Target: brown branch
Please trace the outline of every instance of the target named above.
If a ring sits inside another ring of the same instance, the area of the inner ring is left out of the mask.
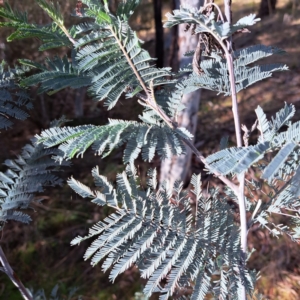
[[[27,290],[21,281],[11,267],[5,255],[1,246],[0,247],[0,261],[3,267],[2,269],[4,273],[8,276],[13,283],[18,289],[25,300],[33,300],[33,298],[29,291]]]
[[[228,23],[231,24],[232,22],[232,13],[231,8],[232,0],[224,0],[224,9],[226,18]],[[231,36],[228,40],[228,50],[230,51],[232,48],[232,38]]]
[[[231,188],[236,195],[238,194],[238,186],[236,185],[226,177],[218,172],[210,170],[211,171],[213,172],[216,177],[217,177],[230,188]],[[204,163],[205,167],[209,168],[208,164],[206,160],[199,152],[193,144],[192,142],[186,139],[183,139],[183,140],[187,146],[191,149],[198,159]]]
[[[165,113],[158,105],[154,106],[153,106],[148,102],[148,98],[141,94],[136,95],[144,102],[138,101],[141,105],[149,107],[158,113],[159,116],[166,122],[169,127],[173,129],[177,129],[178,128],[178,124],[174,121],[169,118]],[[218,172],[216,171],[212,171],[216,177],[217,177],[230,188],[232,189],[234,193],[238,196],[239,191],[238,190],[238,186],[234,184],[234,183],[224,176]],[[209,169],[208,162],[207,164],[206,160],[200,153],[191,141],[187,139],[182,138],[185,144],[189,147],[199,160],[203,162],[205,166]]]

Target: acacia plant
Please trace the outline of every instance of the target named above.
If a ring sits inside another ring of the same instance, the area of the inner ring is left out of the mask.
[[[300,172],[299,163],[300,122],[291,122],[296,110],[293,105],[287,104],[269,121],[260,106],[256,108],[257,122],[249,129],[243,125],[244,133],[242,137],[237,98],[237,93],[257,82],[271,76],[273,72],[288,70],[283,64],[256,64],[259,60],[284,51],[272,46],[255,45],[242,49],[233,49],[232,36],[259,21],[253,14],[242,18],[234,24],[231,18],[230,1],[224,0],[225,13],[212,1],[207,1],[199,8],[185,6],[166,15],[165,28],[183,24],[200,39],[195,51],[185,54],[194,56],[193,65],[188,65],[176,74],[169,68],[155,68],[155,62],[141,46],[141,42],[127,22],[140,1],[130,0],[120,3],[115,13],[111,12],[107,1],[91,0],[78,1],[74,15],[78,20],[78,24],[66,29],[59,7],[45,0],[35,0],[53,20],[52,24],[42,25],[28,23],[26,13],[13,11],[8,3],[0,11],[0,15],[9,20],[0,24],[16,29],[7,39],[38,38],[41,42],[40,51],[65,46],[71,48],[71,57],[49,57],[44,65],[22,58],[19,63],[37,72],[21,78],[21,87],[39,85],[39,92],[53,94],[67,87],[75,88],[88,87],[88,92],[98,101],[103,101],[107,109],[112,109],[123,95],[136,101],[144,108],[139,121],[109,120],[107,125],[101,126],[92,125],[53,127],[36,136],[35,146],[57,153],[54,158],[60,164],[77,156],[82,156],[89,147],[100,156],[105,158],[116,148],[123,147],[124,172],[117,175],[116,186],[100,173],[97,166],[91,171],[96,187],[92,189],[73,178],[68,179],[69,186],[78,194],[98,205],[111,207],[113,211],[108,217],[93,225],[86,237],[78,236],[70,244],[75,245],[86,239],[94,239],[83,257],[95,265],[102,261],[102,271],[110,270],[110,278],[113,282],[118,275],[134,265],[140,270],[141,277],[148,279],[143,292],[147,297],[159,292],[161,300],[171,297],[182,299],[205,299],[208,293],[216,299],[246,299],[247,295],[252,295],[257,277],[257,271],[247,269],[247,261],[253,250],[247,248],[247,234],[253,225],[269,230],[272,236],[286,234],[294,241],[298,241],[300,232],[299,221]],[[231,97],[237,145],[229,148],[226,138],[221,140],[220,151],[203,158],[191,141],[192,135],[184,128],[177,127],[176,116],[184,108],[181,104],[182,95],[201,88],[208,89]],[[149,169],[146,189],[140,186],[135,167],[135,160],[140,154],[145,161],[151,162],[156,155],[163,159],[183,153],[189,146],[208,172],[217,177],[224,189],[210,188],[206,197],[202,195],[200,174],[194,174],[191,179],[191,191],[183,191],[181,182],[176,182],[172,187],[166,181],[161,187],[157,187],[157,170]],[[7,164],[13,171],[8,170],[5,176],[1,173],[1,212],[10,212],[28,205],[21,192],[18,198],[11,198],[8,191],[13,190],[20,177],[28,178],[28,184],[22,185],[23,193],[32,187],[33,181],[29,172],[21,173],[13,172],[17,165]],[[287,217],[286,225],[273,223],[272,214],[280,214]],[[253,130],[258,130],[257,142],[249,146],[249,136]],[[45,173],[45,167],[42,163],[34,168],[34,174]],[[190,205],[189,196],[192,192],[196,201],[195,209]],[[255,170],[256,178],[247,176],[249,169]]]

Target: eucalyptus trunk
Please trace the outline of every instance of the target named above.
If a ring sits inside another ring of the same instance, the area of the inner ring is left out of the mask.
[[[275,12],[277,1],[278,0],[261,0],[260,4],[259,13],[258,12],[259,17],[264,17],[270,15],[271,15]]]
[[[191,169],[192,150],[188,147],[186,147],[186,154],[175,156],[170,159],[165,160],[161,163],[160,182],[168,179],[171,185],[177,180],[182,181],[186,181]],[[201,90],[197,90],[197,91],[184,95],[182,101],[186,108],[178,114],[178,121],[179,125],[188,129],[194,136],[197,128],[197,115],[199,107],[201,95]],[[190,31],[185,32],[185,25],[179,25],[177,36],[178,49],[177,54],[178,64],[179,68],[182,68],[188,64],[192,63],[192,56],[185,57],[184,54],[189,51],[196,49],[198,42],[198,35],[191,35]],[[175,8],[178,9],[182,5],[187,4],[192,7],[199,7],[204,4],[202,0],[175,0]]]

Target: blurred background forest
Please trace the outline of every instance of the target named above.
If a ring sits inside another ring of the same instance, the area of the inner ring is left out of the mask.
[[[102,209],[75,195],[68,186],[61,188],[49,190],[42,205],[36,205],[30,214],[33,220],[30,226],[14,222],[6,224],[1,237],[1,244],[12,266],[25,285],[36,290],[43,287],[48,294],[58,282],[63,294],[67,295],[70,288],[77,287],[83,299],[124,300],[134,299],[134,293],[142,290],[143,282],[134,268],[127,271],[112,285],[108,280],[108,275],[101,272],[100,265],[93,267],[82,258],[88,242],[77,247],[70,247],[70,241],[79,234],[85,235],[89,226],[107,215],[106,208]],[[289,65],[290,71],[276,74],[272,77],[239,94],[241,122],[249,127],[255,122],[254,110],[259,104],[266,111],[269,117],[282,107],[284,101],[294,104],[297,108],[296,119],[300,120],[300,0],[277,0],[276,7],[272,6],[272,0],[263,0],[267,5],[267,12],[263,13],[260,8],[261,0],[241,0],[233,2],[233,20],[250,13],[261,13],[262,21],[251,29],[251,32],[237,37],[235,43],[238,48],[260,43],[276,46],[285,50],[287,55],[275,58]],[[16,122],[12,129],[1,132],[0,162],[14,157],[33,136],[49,126],[50,121],[63,115],[72,120],[68,125],[93,124],[104,125],[108,118],[135,120],[142,108],[135,101],[123,99],[112,111],[106,111],[100,103],[96,103],[87,97],[84,89],[78,91],[66,90],[52,96],[38,95],[35,87],[30,92],[34,105],[29,120]],[[249,246],[258,250],[252,255],[249,265],[261,271],[261,278],[257,284],[257,289],[269,299],[300,299],[300,247],[283,236],[278,239],[270,237],[268,233],[263,231],[252,231],[249,237]],[[216,152],[221,136],[228,135],[234,142],[234,129],[230,99],[204,90],[201,95],[195,144],[204,156]],[[143,47],[150,51],[151,56],[160,55],[159,65],[163,60],[165,66],[174,65],[174,32],[164,30],[164,49],[160,48],[160,53],[156,52],[154,12],[153,0],[142,0],[132,19],[132,26],[138,33],[140,38],[145,41]],[[77,179],[88,185],[92,185],[90,171],[96,165],[110,180],[114,180],[117,173],[123,170],[121,148],[107,158],[101,160],[91,152],[86,153],[83,159],[74,159],[71,166],[62,176],[66,179],[72,175]],[[6,61],[12,66],[18,58],[26,58],[42,63],[47,56],[68,54],[68,49],[54,50],[43,52],[38,51],[39,42],[34,40],[23,40],[7,43],[6,38],[11,31],[1,29],[0,42],[0,59]],[[29,20],[39,24],[50,23],[49,17],[36,5],[34,0],[9,0],[13,8],[28,11]],[[0,299],[23,299],[5,274],[0,273]],[[73,24],[76,20],[70,16],[76,6],[76,0],[59,0],[67,25]],[[139,159],[138,170],[140,178],[144,183],[148,165]],[[192,159],[190,174],[202,172],[203,166],[196,159]],[[163,0],[162,5],[162,16],[174,6],[173,0]],[[203,173],[204,188],[211,178]],[[156,167],[161,166],[158,159],[153,162]],[[110,5],[116,5],[117,0],[113,0]],[[0,165],[0,172],[6,169]],[[217,185],[217,180],[210,183]]]

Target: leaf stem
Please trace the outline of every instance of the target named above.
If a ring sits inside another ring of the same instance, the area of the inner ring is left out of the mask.
[[[114,37],[127,61],[134,73],[147,96],[148,99],[149,97],[149,95],[148,90],[142,78],[136,68],[134,64],[128,54],[125,48],[122,43],[118,37],[115,33],[112,27],[109,27],[110,30],[113,36]]]
[[[141,105],[149,107],[155,111],[166,123],[170,128],[174,129],[178,128],[178,124],[169,118],[164,112],[158,105],[154,106],[152,105],[147,103],[147,98],[143,95],[139,93],[139,94],[136,95],[146,103],[143,103],[139,102]],[[187,139],[182,138],[185,144],[189,147],[199,160],[203,162],[205,166],[205,167],[209,168],[205,158],[203,157],[191,141]],[[237,196],[238,194],[238,186],[236,185],[227,178],[219,173],[215,171],[213,171],[215,176],[216,176],[224,183],[234,191]]]
[[[236,185],[226,177],[219,173],[215,171],[213,171],[215,176],[216,176],[224,183],[230,188],[231,188],[234,192],[237,196],[239,191],[238,189],[238,186]],[[204,163],[205,167],[208,167],[208,165],[205,158],[202,156],[193,144],[192,142],[186,139],[183,139],[183,140],[187,146],[191,149],[198,159]]]
[[[231,46],[230,39],[228,47],[224,44],[222,39],[212,30],[203,23],[193,17],[194,21],[199,24],[203,27],[212,35],[222,48],[225,54],[228,68],[230,84],[231,92],[232,104],[232,108],[234,120],[236,137],[237,146],[242,148],[242,142],[241,125],[239,117],[235,78],[233,64],[233,60],[232,56],[230,52]],[[243,172],[239,177],[240,184],[238,190],[239,191],[233,190],[238,198],[239,208],[240,213],[241,235],[241,249],[243,258],[245,258],[247,251],[247,221],[245,201],[244,197],[245,179],[245,173]],[[224,3],[227,20],[230,24],[231,20],[231,0],[224,0]],[[243,285],[242,295],[243,299],[246,299],[246,291]]]
[[[224,5],[225,15],[228,22],[230,25],[232,22],[232,13],[231,8],[232,0],[224,0]],[[232,49],[232,38],[231,36],[227,39],[228,41],[228,50]]]
[[[203,7],[201,11],[205,10],[208,6],[214,6],[218,11],[220,17],[223,23],[224,23],[224,18],[221,10],[218,5],[217,5],[213,2],[209,2],[211,3],[206,3]]]
[[[236,136],[237,146],[242,148],[242,141],[241,126],[239,117],[237,96],[236,89],[235,77],[234,72],[232,55],[230,53],[228,49],[220,37],[213,31],[203,23],[193,17],[194,21],[199,24],[203,27],[205,27],[208,32],[216,39],[222,48],[224,52],[226,57],[229,75],[232,103],[232,108],[234,120]],[[237,198],[238,196],[240,214],[241,230],[241,249],[244,254],[247,250],[247,234],[246,211],[244,198],[245,176],[244,172],[239,178],[240,184],[238,192],[235,191]],[[231,2],[225,0],[224,6],[228,5],[227,6],[231,4]],[[224,10],[228,10],[228,6],[227,8]],[[230,12],[230,6],[229,9]]]
[[[69,32],[64,25],[60,26],[62,25],[57,24],[65,34],[73,45],[75,45],[76,42],[72,37]]]
[[[0,261],[3,267],[2,269],[10,279],[13,283],[18,289],[25,300],[33,300],[33,298],[29,291],[27,290],[21,281],[11,267],[5,255],[1,246],[0,247]]]
[[[242,147],[242,141],[241,126],[238,109],[238,105],[236,89],[236,85],[234,71],[232,54],[230,52],[232,45],[232,40],[230,36],[229,41],[228,47],[229,48],[222,46],[225,52],[228,67],[231,90],[232,104],[232,108],[234,119],[235,128],[237,144],[238,147]],[[240,215],[241,237],[241,254],[243,259],[240,261],[244,262],[246,261],[247,247],[247,220],[245,200],[245,194],[244,196],[245,188],[245,172],[241,172],[243,173],[239,176],[239,183],[240,181],[238,197]],[[224,0],[224,7],[226,18],[230,25],[232,20],[231,11],[231,0]],[[241,295],[242,299],[246,300],[246,290],[244,285],[242,285]]]

